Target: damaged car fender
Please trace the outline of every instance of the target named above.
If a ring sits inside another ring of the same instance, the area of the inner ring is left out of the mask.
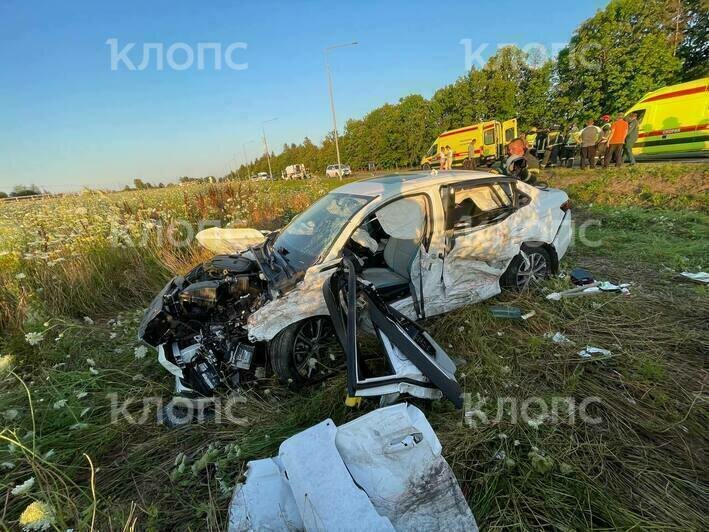
[[[322,265],[309,269],[302,281],[295,286],[291,291],[268,302],[249,316],[247,320],[247,327],[249,338],[252,342],[269,341],[275,337],[278,333],[290,325],[310,317],[327,315],[328,313],[322,290],[324,284],[331,276],[341,259],[335,259],[332,264]]]

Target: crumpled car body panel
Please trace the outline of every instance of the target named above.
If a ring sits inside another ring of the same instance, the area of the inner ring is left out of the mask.
[[[443,457],[441,443],[422,412],[413,405],[401,404],[380,408],[338,427],[328,419],[286,440],[281,446],[277,457],[249,462],[245,482],[236,486],[229,511],[228,532],[259,530],[381,530],[414,531],[418,530],[477,531],[476,521],[449,466]]]

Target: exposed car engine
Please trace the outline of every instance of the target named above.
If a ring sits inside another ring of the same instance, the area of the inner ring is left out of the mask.
[[[256,346],[249,343],[245,327],[248,316],[265,302],[267,291],[258,263],[245,254],[235,255],[219,255],[193,269],[187,275],[174,277],[154,299],[145,314],[139,328],[139,339],[158,349],[159,359],[162,365],[176,377],[176,391],[186,394],[210,395],[223,382],[237,385],[244,373],[253,372]]]

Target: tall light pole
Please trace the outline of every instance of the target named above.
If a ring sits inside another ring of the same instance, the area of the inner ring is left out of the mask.
[[[269,176],[272,180],[273,176],[271,166],[270,153],[265,132],[265,124],[274,121],[278,119],[278,117],[275,117],[268,120],[262,122],[262,130],[263,140],[267,157],[269,172]]]
[[[339,147],[338,131],[337,126],[333,92],[332,79],[328,58],[328,52],[333,49],[354,46],[358,44],[357,41],[349,43],[329,46],[324,49],[326,72],[327,72],[330,104],[332,114],[334,135],[335,135],[335,142],[337,157],[338,171],[340,179],[342,179],[341,163]]]
[[[250,162],[247,156],[246,149],[246,144],[253,143],[254,141],[255,140],[250,140],[243,143],[242,144],[243,153],[244,159],[244,163],[247,167],[248,174],[246,179],[250,179],[251,175],[251,169]]]

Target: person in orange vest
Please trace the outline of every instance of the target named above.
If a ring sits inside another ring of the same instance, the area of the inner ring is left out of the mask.
[[[623,164],[623,150],[629,127],[627,122],[624,119],[624,114],[621,112],[616,115],[616,119],[611,128],[611,132],[608,141],[608,147],[604,159],[603,167],[607,168],[610,161],[614,156],[616,167],[621,167]]]

